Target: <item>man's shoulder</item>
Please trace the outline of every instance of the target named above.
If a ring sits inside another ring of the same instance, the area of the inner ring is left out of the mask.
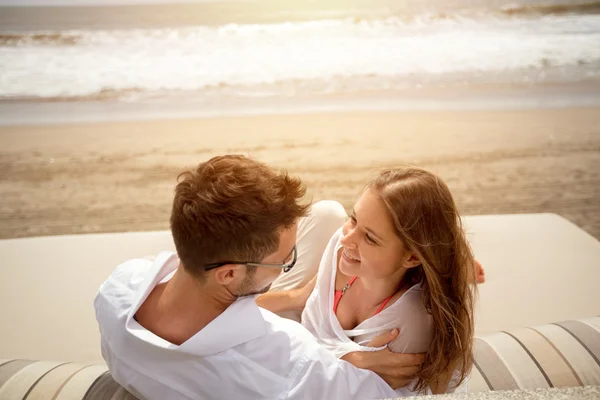
[[[265,325],[265,330],[264,335],[257,339],[256,343],[269,348],[277,348],[280,350],[277,355],[285,359],[303,358],[304,359],[312,357],[321,350],[319,344],[311,333],[303,326],[299,323],[293,320],[281,317],[265,309],[259,308]]]
[[[167,258],[174,253],[164,253],[158,255],[156,258],[152,257],[131,259],[118,265],[100,286],[95,299],[96,312],[100,308],[104,308],[108,307],[112,309],[117,305],[120,310],[129,306],[136,293],[140,290],[140,286],[153,274],[157,272],[153,266],[161,258]]]
[[[277,375],[292,382],[302,378],[297,375],[299,371],[303,370],[313,363],[324,363],[328,365],[336,364],[340,362],[334,355],[321,348],[312,334],[298,322],[281,317],[267,310],[259,308],[265,328],[261,336],[233,348],[234,351],[244,358],[248,365],[254,365],[256,370],[261,370],[265,367]]]
[[[270,311],[259,307],[259,309],[266,325],[267,329],[267,336],[272,335],[277,335],[286,336],[295,341],[308,344],[313,343],[317,343],[314,337],[306,328],[296,321],[286,318],[281,317]]]
[[[262,314],[266,325],[266,334],[260,338],[261,346],[265,346],[270,349],[277,348],[276,354],[272,354],[268,357],[279,357],[283,360],[289,360],[293,363],[310,364],[314,362],[323,363],[327,365],[336,365],[341,362],[333,353],[321,347],[319,343],[314,336],[301,324],[293,320],[281,317],[267,310],[260,308]]]
[[[147,275],[151,272],[151,267],[153,263],[153,258],[140,258],[128,260],[120,264],[115,268],[101,287],[100,290],[106,289],[111,286],[117,285],[123,288],[130,288],[133,290],[146,279]]]
[[[394,392],[379,378],[373,372],[359,369],[346,362],[339,359],[331,352],[321,347],[311,333],[304,327],[295,321],[280,317],[266,310],[260,309],[267,327],[267,333],[254,343],[251,350],[243,355],[257,366],[256,371],[261,370],[265,366],[286,380],[286,395],[290,398],[332,398],[337,395],[346,398],[375,398],[390,397]]]

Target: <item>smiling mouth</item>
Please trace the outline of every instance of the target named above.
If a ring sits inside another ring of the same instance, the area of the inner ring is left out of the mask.
[[[360,262],[360,259],[355,258],[350,255],[344,250],[342,253],[346,258],[352,261],[359,262]]]

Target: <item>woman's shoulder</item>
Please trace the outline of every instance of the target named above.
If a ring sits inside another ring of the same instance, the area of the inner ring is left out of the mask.
[[[396,313],[397,321],[402,321],[397,327],[400,331],[398,339],[391,343],[389,347],[393,352],[407,352],[416,353],[423,352],[428,350],[432,339],[434,326],[432,317],[427,310],[422,300],[422,288],[413,286],[404,294],[397,305]]]
[[[431,325],[432,319],[423,302],[422,292],[422,288],[421,284],[416,284],[411,287],[397,300],[395,313],[408,323],[413,325],[418,324],[425,328]]]
[[[423,304],[422,299],[422,295],[423,289],[421,284],[417,283],[407,289],[402,293],[400,295],[397,301],[397,303],[407,307],[418,307]]]

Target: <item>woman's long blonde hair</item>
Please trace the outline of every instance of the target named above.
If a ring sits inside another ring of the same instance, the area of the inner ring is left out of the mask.
[[[406,247],[420,259],[422,265],[408,270],[403,283],[422,283],[422,300],[427,311],[432,315],[434,325],[433,340],[424,362],[415,390],[420,392],[439,383],[439,379],[454,370],[458,370],[458,378],[451,382],[456,386],[465,380],[472,366],[472,351],[474,330],[473,309],[475,289],[468,281],[474,267],[472,253],[466,240],[460,217],[449,188],[438,176],[419,168],[410,167],[383,171],[367,187],[382,198],[393,221],[396,233]]]

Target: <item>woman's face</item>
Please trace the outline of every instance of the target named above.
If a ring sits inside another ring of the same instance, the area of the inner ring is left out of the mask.
[[[342,248],[339,265],[341,272],[349,276],[356,276],[364,278],[383,278],[402,273],[403,268],[410,268],[415,263],[411,252],[406,249],[402,242],[395,233],[392,221],[381,198],[368,188],[358,200],[349,219],[343,226],[343,236],[341,240]]]

